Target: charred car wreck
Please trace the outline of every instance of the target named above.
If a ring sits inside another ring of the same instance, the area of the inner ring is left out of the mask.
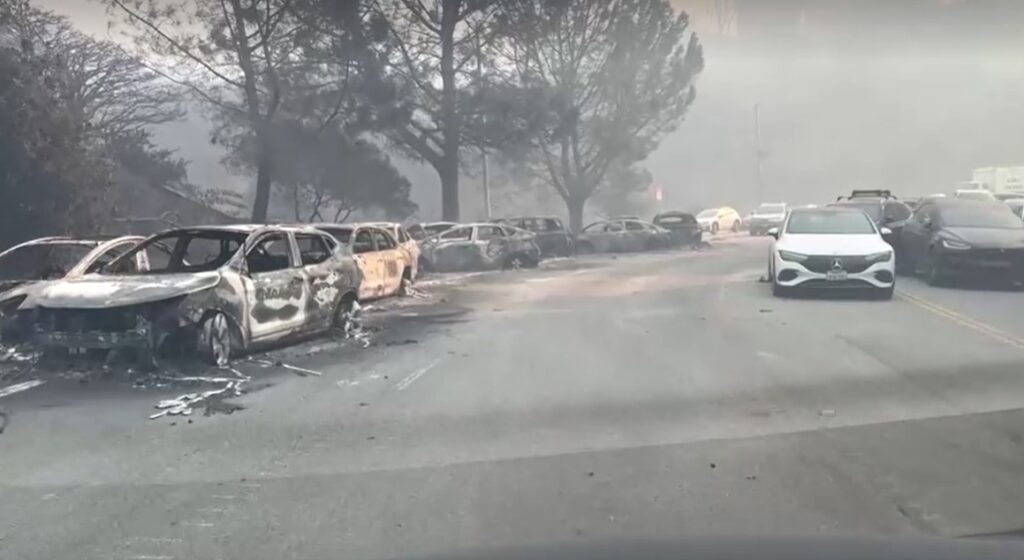
[[[154,357],[187,355],[197,351],[204,360],[221,366],[236,355],[257,347],[345,324],[356,302],[361,276],[350,254],[330,235],[309,227],[233,225],[176,229],[154,235],[95,274],[48,284],[35,291],[19,306],[19,314],[28,314],[34,327],[33,342],[48,353],[60,355],[73,350],[132,351],[143,364],[153,363]],[[149,264],[143,271],[134,264],[140,252]]]
[[[436,272],[467,271],[512,268],[537,267],[541,259],[541,252],[533,233],[506,225],[490,223],[479,223],[456,226],[438,235],[426,239],[421,242],[421,265]]]
[[[40,238],[20,244],[0,253],[0,342],[24,342],[29,333],[29,326],[18,316],[17,309],[33,291],[46,284],[57,280],[77,278],[100,269],[136,246],[144,238],[140,236],[125,236],[107,239],[80,239],[64,237],[54,237]],[[133,265],[143,270],[148,264],[143,257],[144,253],[139,253]]]

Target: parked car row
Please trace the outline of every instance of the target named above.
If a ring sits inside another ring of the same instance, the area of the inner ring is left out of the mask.
[[[914,210],[887,191],[855,191],[850,197],[842,197],[821,210],[791,210],[781,226],[769,231],[776,240],[772,247],[768,274],[776,294],[799,288],[873,288],[890,297],[895,284],[895,271],[921,275],[930,285],[939,285],[955,279],[985,278],[1015,285],[1024,284],[1024,219],[1012,202],[970,196],[926,197],[916,202]]]
[[[142,362],[151,362],[154,356],[198,352],[207,361],[221,365],[237,353],[346,324],[356,302],[400,294],[417,275],[417,262],[406,233],[392,224],[360,224],[340,227],[335,224],[299,225],[228,225],[172,229],[147,238],[120,238],[103,242],[95,240],[44,239],[17,246],[0,255],[0,277],[6,279],[0,297],[0,338],[31,343],[51,354],[65,354],[71,351],[133,351]]]

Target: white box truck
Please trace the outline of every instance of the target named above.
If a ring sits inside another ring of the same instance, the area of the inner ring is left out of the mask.
[[[1003,198],[1014,195],[1024,199],[1024,166],[996,166],[979,168],[973,171],[972,180],[969,184],[974,188],[986,189],[998,197]]]

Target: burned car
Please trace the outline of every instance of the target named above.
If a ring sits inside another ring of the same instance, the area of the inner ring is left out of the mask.
[[[377,224],[336,224],[326,223],[313,225],[318,229],[332,235],[336,240],[350,251],[361,273],[362,280],[358,293],[360,301],[405,294],[418,268],[417,263],[410,251],[402,246],[388,230]],[[419,251],[417,247],[415,259],[419,257]]]
[[[653,220],[653,224],[664,229],[668,230],[673,246],[695,246],[700,244],[702,240],[702,229],[694,216],[689,213],[677,211],[668,211],[656,215]]]
[[[455,222],[442,221],[438,222],[423,223],[410,225],[407,229],[410,236],[418,242],[444,232],[459,224]]]
[[[45,283],[61,279],[77,278],[101,268],[136,246],[144,238],[140,236],[125,236],[107,239],[79,239],[64,237],[51,237],[37,239],[20,244],[0,253],[0,342],[21,342],[28,334],[28,325],[18,319],[17,308],[33,290]],[[136,267],[144,268],[148,263],[141,257],[133,262]]]
[[[572,237],[562,220],[556,217],[548,216],[527,216],[525,217],[514,217],[495,220],[495,222],[508,225],[534,233],[536,237],[536,241],[544,257],[570,257],[574,251],[574,246]]]
[[[422,265],[439,272],[479,270],[530,267],[536,267],[542,258],[540,249],[535,240],[536,236],[530,232],[505,225],[490,223],[477,223],[457,226],[421,242]]]
[[[669,231],[656,225],[638,220],[610,220],[593,223],[585,227],[576,239],[576,248],[579,253],[629,252],[663,249],[672,246],[672,238]]]
[[[228,225],[176,229],[153,235],[97,273],[49,284],[33,292],[19,308],[19,313],[30,313],[34,327],[33,342],[49,354],[59,355],[78,349],[132,351],[144,365],[159,355],[187,355],[197,350],[204,360],[221,366],[238,353],[299,335],[322,331],[347,321],[356,300],[361,277],[353,259],[332,236],[313,228],[280,226]],[[149,266],[141,271],[134,262],[142,252]]]

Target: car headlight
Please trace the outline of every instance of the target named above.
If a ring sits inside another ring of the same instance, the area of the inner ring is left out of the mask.
[[[779,250],[778,253],[779,256],[782,260],[792,262],[803,262],[810,258],[806,255],[789,251]]]
[[[885,251],[877,253],[871,254],[866,256],[865,259],[869,262],[875,263],[876,262],[888,262],[892,257],[892,251]]]
[[[944,238],[940,240],[943,248],[953,250],[968,250],[972,248],[969,244],[959,241]]]

